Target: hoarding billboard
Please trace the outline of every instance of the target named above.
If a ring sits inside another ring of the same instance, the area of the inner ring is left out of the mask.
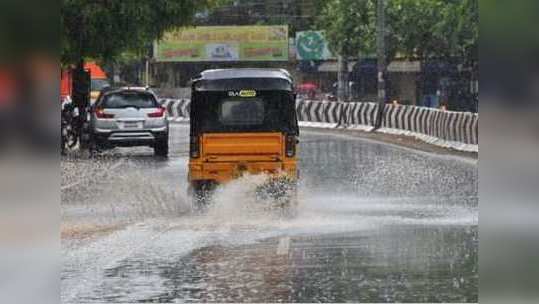
[[[323,31],[301,31],[296,33],[296,56],[298,60],[324,60],[335,59],[335,56],[331,52],[328,47],[328,43],[326,39]]]
[[[288,61],[288,26],[201,26],[197,27],[181,28],[165,33],[162,39],[154,43],[154,56],[157,62],[210,62],[233,61]]]

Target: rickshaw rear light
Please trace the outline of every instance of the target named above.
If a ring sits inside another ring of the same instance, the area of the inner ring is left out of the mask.
[[[296,148],[297,140],[295,135],[287,135],[286,138],[286,149],[285,147],[287,157],[294,157],[296,153]]]
[[[200,156],[200,147],[199,140],[198,136],[191,136],[190,141],[190,157],[193,158],[199,158]]]

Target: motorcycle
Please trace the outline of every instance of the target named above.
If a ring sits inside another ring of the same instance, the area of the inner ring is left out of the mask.
[[[62,155],[66,155],[66,151],[73,150],[77,145],[79,141],[79,135],[77,129],[75,126],[77,116],[77,110],[75,106],[71,103],[66,103],[62,105],[61,118],[61,151]]]

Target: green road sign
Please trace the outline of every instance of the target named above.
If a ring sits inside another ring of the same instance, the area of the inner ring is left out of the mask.
[[[328,43],[324,36],[324,32],[320,31],[302,31],[296,33],[296,38],[297,60],[326,60],[335,58],[328,48]]]

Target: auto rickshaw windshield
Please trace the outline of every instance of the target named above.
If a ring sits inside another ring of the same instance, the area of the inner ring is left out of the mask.
[[[281,132],[289,134],[298,134],[298,129],[295,110],[295,103],[293,95],[290,91],[258,91],[255,96],[250,97],[230,96],[229,92],[206,92],[194,92],[195,96],[191,111],[191,123],[192,127],[191,131],[193,135],[206,132],[214,133],[231,132]]]

